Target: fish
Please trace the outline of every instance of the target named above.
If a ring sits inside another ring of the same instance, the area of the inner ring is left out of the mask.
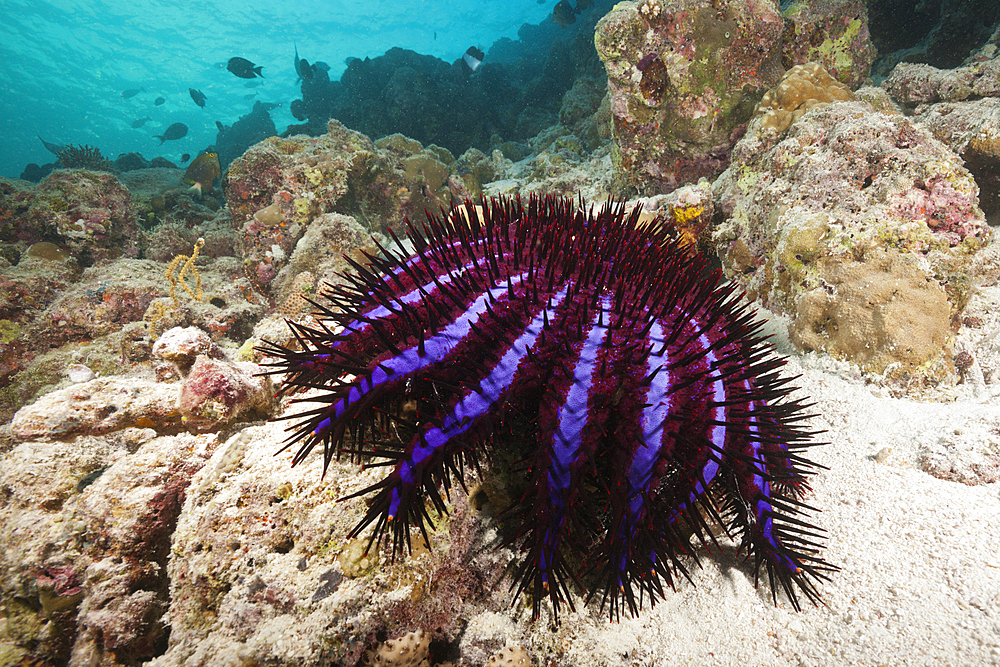
[[[188,192],[196,193],[199,197],[208,192],[212,191],[213,184],[216,179],[221,177],[221,166],[216,152],[207,152],[195,158],[187,168],[183,180],[192,185]]]
[[[194,102],[200,107],[204,109],[206,101],[206,96],[201,92],[192,88],[189,88],[189,93]]]
[[[245,95],[244,94],[243,99],[248,101],[254,99],[257,95],[257,93],[250,93],[252,94]]]
[[[248,79],[252,79],[258,76],[264,78],[261,72],[262,66],[256,66],[253,62],[241,57],[233,57],[228,61],[227,70],[240,78]]]
[[[469,68],[473,72],[477,71],[485,57],[484,53],[481,50],[474,46],[470,46],[463,56],[463,61]]]
[[[583,11],[593,7],[593,0],[577,0],[575,13],[579,14]]]
[[[182,164],[186,162],[191,158],[190,154],[186,153],[182,155],[181,160]]]
[[[568,25],[575,23],[576,19],[576,13],[572,5],[566,0],[561,0],[555,5],[551,18],[553,22],[564,28]]]
[[[282,104],[278,103],[258,102],[255,107],[259,104],[265,111],[270,111],[280,107]]]
[[[313,66],[314,70],[319,69],[328,72],[331,70],[330,65],[323,61],[314,61]]]
[[[161,96],[161,97],[156,98],[154,102],[154,106],[160,106],[166,102],[165,98]]]
[[[39,136],[37,136],[46,149],[50,152],[57,156],[65,150],[66,146],[58,144],[51,143],[46,141]]]
[[[132,89],[126,90],[121,93],[121,97],[124,99],[128,99],[133,97],[139,93],[144,92],[144,88],[140,87],[139,89]]]
[[[246,82],[244,85],[245,88],[253,88],[261,86],[264,82],[261,80],[254,79],[254,80]]]
[[[162,135],[154,135],[154,137],[160,139],[161,146],[166,140],[177,140],[185,136],[188,131],[188,127],[182,123],[175,123],[170,125]]]
[[[135,129],[141,128],[147,122],[151,120],[151,118],[147,116],[148,117],[138,119],[131,123],[131,127]]]

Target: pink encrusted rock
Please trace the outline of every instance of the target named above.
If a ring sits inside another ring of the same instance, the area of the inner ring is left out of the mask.
[[[12,435],[21,440],[41,438],[65,438],[82,434],[101,434],[132,427],[153,428],[159,431],[177,431],[181,425],[181,414],[176,405],[176,385],[162,384],[139,378],[112,377],[95,379],[46,394],[30,405],[22,408],[14,415],[11,425]]]
[[[164,332],[154,344],[152,350],[154,355],[174,364],[183,377],[187,375],[199,355],[206,355],[212,358],[219,359],[224,358],[224,354],[212,340],[207,333],[196,327],[175,327]]]
[[[76,169],[54,171],[35,188],[32,204],[24,219],[24,227],[36,236],[27,240],[33,241],[56,237],[84,267],[104,260],[137,255],[140,231],[136,221],[135,209],[129,192],[111,173]]]
[[[38,337],[48,348],[79,340],[90,340],[109,335],[121,330],[128,323],[141,320],[150,303],[163,292],[163,270],[160,264],[147,260],[122,259],[87,268],[79,281],[62,291],[52,302],[42,315],[45,326]]]
[[[809,111],[784,134],[764,131],[761,121],[754,121],[733,152],[733,162],[714,184],[716,203],[726,220],[714,233],[714,242],[728,274],[754,299],[760,299],[767,308],[792,316],[792,341],[806,350],[820,350],[853,361],[870,372],[925,373],[938,376],[952,368],[946,347],[949,329],[965,307],[973,281],[972,258],[991,236],[978,202],[978,187],[958,156],[924,129],[903,116],[878,113],[865,101],[848,101]]]
[[[899,63],[881,85],[899,105],[910,108],[923,104],[939,102],[955,102],[977,97],[1000,97],[1000,55],[953,69],[939,69],[930,65],[914,63]]]
[[[755,100],[777,83],[781,75],[781,39],[784,25],[774,2],[763,0],[715,5],[707,0],[641,0],[620,3],[596,25],[595,46],[607,70],[614,129],[615,188],[620,192],[647,194],[666,193],[682,184],[695,182],[701,177],[714,178],[726,165],[733,132],[750,118]]]
[[[187,427],[202,430],[208,430],[232,423],[238,419],[249,421],[269,418],[276,413],[278,406],[270,377],[255,375],[261,371],[256,364],[246,362],[231,363],[199,354],[183,382],[177,402],[184,423]]]
[[[0,599],[8,606],[18,600],[18,623],[8,625],[4,634],[5,649],[25,664],[138,665],[162,653],[169,629],[163,619],[169,607],[169,580],[166,576],[171,540],[191,478],[211,456],[218,442],[214,434],[159,436],[149,429],[131,429],[103,436],[82,436],[59,442],[30,441],[19,444],[0,461],[0,487],[6,492],[0,515],[4,546],[0,553]]]
[[[265,290],[286,264],[298,239],[317,216],[334,211],[363,210],[375,229],[383,225],[396,225],[399,231],[402,218],[399,193],[405,182],[400,160],[378,149],[368,137],[331,119],[326,134],[316,137],[300,135],[285,138],[271,137],[253,146],[230,164],[222,184],[233,225],[238,232],[245,270],[259,289]],[[437,204],[426,202],[430,208]]]

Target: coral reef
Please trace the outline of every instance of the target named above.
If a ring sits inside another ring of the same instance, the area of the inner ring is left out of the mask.
[[[574,63],[583,69],[586,49],[553,48],[550,53],[504,65],[491,52],[474,76],[470,76],[461,59],[449,64],[437,58],[394,47],[379,57],[351,60],[339,81],[330,81],[327,72],[320,68],[313,68],[315,74],[301,83],[302,99],[293,102],[290,109],[297,119],[307,121],[304,125],[291,127],[290,131],[320,134],[331,118],[376,139],[399,132],[422,143],[443,146],[457,156],[471,147],[488,150],[496,134],[509,141],[524,141],[556,120],[561,96],[573,83]]]
[[[735,149],[732,164],[713,186],[725,222],[713,234],[726,270],[752,297],[793,318],[793,339],[806,349],[819,349],[850,359],[868,371],[941,377],[951,363],[944,346],[949,328],[965,308],[972,282],[967,259],[983,247],[990,233],[978,204],[978,187],[957,156],[926,130],[899,115],[878,114],[864,101],[834,103],[808,112],[782,137],[766,130],[762,118],[754,121]]]
[[[974,59],[972,63],[952,70],[940,70],[929,66],[902,63],[894,68],[889,78],[881,85],[899,104],[914,115],[914,120],[931,130],[937,138],[961,156],[980,188],[980,204],[992,225],[1000,221],[1000,56],[995,45],[991,45],[990,55]]]
[[[191,477],[203,465],[216,447],[215,435],[158,437],[152,429],[131,428],[104,436],[83,435],[57,442],[33,440],[19,444],[5,456],[0,471],[0,485],[6,496],[0,511],[0,538],[5,546],[0,555],[0,593],[6,621],[3,636],[3,659],[28,664],[76,664],[135,665],[165,651],[168,628],[161,620],[169,605],[169,584],[166,573],[171,537]]]
[[[104,172],[73,169],[75,170],[56,170],[35,187],[30,196],[30,208],[19,219],[15,233],[18,240],[32,242],[45,240],[58,242],[66,247],[83,266],[120,257],[133,257],[138,255],[140,234],[130,193],[114,175]]]
[[[109,377],[71,385],[65,389],[50,392],[17,412],[11,422],[12,433],[18,438],[24,440],[43,438],[65,438],[77,435],[97,435],[125,429],[153,427],[158,431],[169,433],[181,430],[181,414],[176,404],[177,387],[137,378]]]
[[[820,65],[837,80],[851,89],[858,87],[867,81],[870,69],[876,54],[869,32],[867,3],[862,0],[827,0],[820,2],[809,0],[795,0],[781,11],[786,23],[783,45],[782,62],[786,69],[809,62],[814,62]]]
[[[1000,95],[981,99],[955,103],[945,102],[925,105],[912,119],[930,130],[934,136],[947,145],[961,157],[980,189],[980,205],[991,225],[1000,224]]]
[[[419,142],[397,135],[384,138],[381,149],[363,135],[347,129],[337,121],[330,121],[327,133],[319,137],[299,136],[269,139],[253,147],[232,163],[222,184],[234,226],[237,231],[246,274],[259,290],[268,293],[269,286],[286,264],[296,244],[314,220],[326,213],[345,213],[360,221],[370,234],[391,228],[402,231],[404,214],[419,220],[423,210],[449,205],[454,197],[455,180],[449,177],[452,157],[448,151],[437,146],[422,147]],[[361,241],[356,234],[350,242]],[[342,245],[343,252],[353,249]]]
[[[722,10],[700,0],[642,0],[620,3],[598,23],[595,44],[607,70],[614,127],[615,190],[620,193],[657,194],[704,177],[713,178],[726,166],[732,133],[750,118],[756,96],[776,84],[781,74],[781,40],[784,23],[772,2],[728,3]]]
[[[966,66],[948,70],[939,69],[925,64],[901,63],[894,68],[882,85],[896,102],[905,108],[911,109],[917,105],[938,102],[952,102],[965,100],[971,97],[1000,97],[1000,56]]]

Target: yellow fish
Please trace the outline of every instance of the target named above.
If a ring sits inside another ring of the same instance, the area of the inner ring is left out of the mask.
[[[212,191],[214,180],[221,177],[221,166],[216,152],[207,152],[194,159],[187,168],[184,177],[184,182],[193,184],[189,191],[197,193],[199,197],[208,192]]]

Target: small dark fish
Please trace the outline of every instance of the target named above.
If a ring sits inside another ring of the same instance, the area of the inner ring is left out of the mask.
[[[38,138],[47,150],[57,156],[65,150],[66,146],[52,143],[46,141],[39,136]]]
[[[307,60],[301,58],[300,63],[300,68],[299,72],[300,76],[303,80],[311,80],[314,75],[313,66],[310,65]]]
[[[186,153],[182,155],[181,160],[182,164],[187,162],[191,158],[190,154]]]
[[[144,89],[140,87],[139,89],[132,89],[126,90],[121,93],[121,97],[124,99],[128,99],[133,97],[139,93],[144,91]]]
[[[576,19],[576,13],[572,5],[566,0],[559,0],[553,10],[552,17],[552,21],[564,28],[568,25],[575,23]]]
[[[233,57],[228,61],[227,70],[240,78],[248,79],[252,79],[258,76],[263,78],[261,71],[262,66],[257,66],[247,59],[239,57]]]
[[[187,168],[184,177],[185,182],[192,184],[191,191],[195,192],[200,196],[207,192],[211,192],[215,180],[221,177],[221,166],[216,152],[207,152],[195,158]]]
[[[154,106],[160,106],[166,102],[164,101],[166,101],[164,97],[158,97],[154,102]]]
[[[321,70],[328,72],[331,70],[330,65],[323,61],[314,61],[313,68]]]
[[[206,101],[206,96],[201,92],[192,88],[189,88],[189,93],[194,102],[200,107],[204,109]]]
[[[304,100],[296,99],[291,102],[289,110],[294,118],[300,121],[305,121],[307,118]]]
[[[252,88],[259,87],[265,83],[261,80],[254,79],[254,80],[246,82],[244,85],[245,88]]]
[[[592,7],[594,3],[593,0],[577,0],[576,7],[576,13],[579,14],[584,11]]]
[[[160,139],[161,145],[168,140],[177,140],[185,136],[188,131],[188,127],[182,123],[175,123],[170,125],[162,135],[153,135],[157,138]]]
[[[270,111],[280,107],[282,104],[278,103],[258,102],[255,106],[259,105],[266,111]]]
[[[253,100],[257,95],[257,93],[250,93],[252,94],[245,95],[244,94],[243,99],[249,101],[249,100]]]
[[[485,55],[481,50],[474,46],[470,46],[463,56],[463,60],[472,72],[475,72],[483,62]]]
[[[141,128],[147,122],[151,120],[151,118],[147,116],[148,117],[138,119],[131,123],[131,127],[135,129]]]

